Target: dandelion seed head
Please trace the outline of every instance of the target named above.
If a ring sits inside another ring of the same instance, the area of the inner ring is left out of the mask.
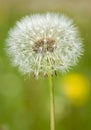
[[[23,18],[23,19],[16,23],[15,27],[9,31],[9,37],[7,40],[7,46],[6,48],[8,53],[12,60],[13,64],[13,65],[18,66],[20,71],[24,74],[34,74],[37,78],[40,73],[44,75],[50,74],[54,74],[55,70],[56,71],[66,72],[68,70],[77,63],[80,56],[82,55],[83,49],[82,41],[79,35],[78,28],[73,25],[73,21],[63,15],[50,13],[45,13],[47,14],[36,14],[31,16],[27,16]]]

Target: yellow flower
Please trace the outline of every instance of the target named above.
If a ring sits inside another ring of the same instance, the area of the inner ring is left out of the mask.
[[[79,105],[83,105],[87,100],[89,89],[88,81],[86,77],[80,74],[75,73],[71,73],[73,74],[70,74],[64,77],[62,84],[62,89],[64,94],[68,99],[69,101],[70,99],[71,103],[77,106]]]

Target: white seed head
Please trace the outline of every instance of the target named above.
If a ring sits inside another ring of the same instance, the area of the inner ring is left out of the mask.
[[[29,74],[29,76],[32,72],[37,78],[39,74],[48,75],[48,74],[52,74],[58,70],[62,72],[69,70],[69,68],[73,66],[78,62],[78,58],[82,55],[83,49],[82,41],[80,37],[79,36],[78,29],[73,25],[73,21],[63,15],[50,13],[46,13],[48,14],[36,14],[31,16],[27,16],[22,19],[21,21],[17,22],[15,27],[9,31],[9,38],[5,41],[7,41],[7,46],[6,48],[9,55],[12,59],[14,65],[19,67],[19,70],[24,74]]]

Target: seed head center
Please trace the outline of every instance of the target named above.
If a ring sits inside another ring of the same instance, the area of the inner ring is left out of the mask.
[[[33,51],[37,53],[38,53],[42,52],[41,53],[53,52],[56,47],[55,39],[49,38],[45,39],[41,39],[36,41],[33,47]]]

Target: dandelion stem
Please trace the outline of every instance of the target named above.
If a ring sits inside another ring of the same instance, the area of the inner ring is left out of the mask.
[[[51,75],[48,75],[50,87],[50,130],[55,130],[55,109],[54,96],[54,90],[53,86],[52,77]]]

